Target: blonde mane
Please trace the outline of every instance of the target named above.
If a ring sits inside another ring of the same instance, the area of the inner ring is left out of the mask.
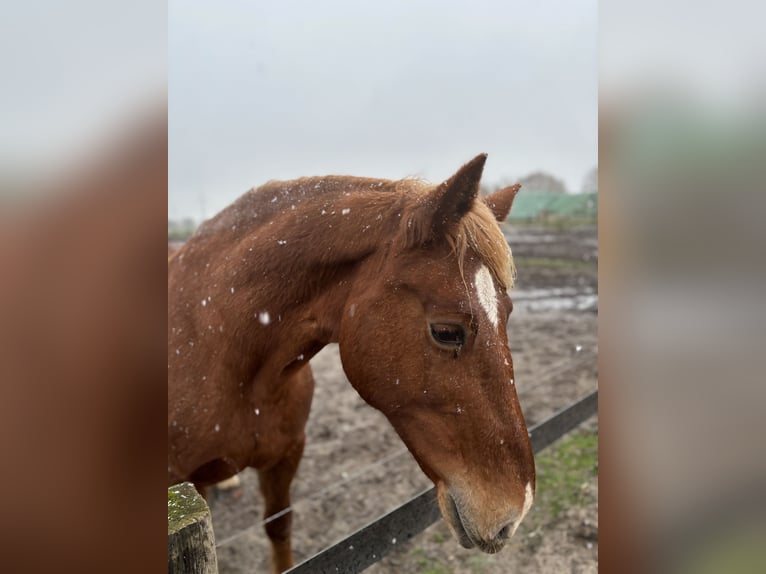
[[[456,225],[447,231],[447,239],[458,260],[461,277],[464,279],[464,265],[466,253],[469,247],[477,253],[483,262],[489,269],[495,280],[506,290],[513,289],[516,271],[512,253],[493,213],[483,201],[477,198],[473,200],[471,208]],[[405,247],[409,248],[421,245],[430,238],[431,230],[424,228],[424,221],[419,220],[415,212],[410,212],[406,222]],[[413,194],[421,199],[434,189],[432,184],[417,178],[406,178],[396,182],[396,189],[406,194]],[[415,201],[412,206],[416,209],[420,202]]]
[[[458,259],[461,276],[463,276],[464,259],[468,247],[476,251],[495,279],[505,290],[511,290],[514,284],[516,270],[511,251],[503,234],[491,210],[480,200],[474,200],[472,208],[461,220],[457,228],[448,235],[450,244]]]

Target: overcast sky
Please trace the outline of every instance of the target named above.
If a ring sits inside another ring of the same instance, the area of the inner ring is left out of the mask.
[[[260,2],[243,0],[216,3],[203,0],[171,0],[169,4],[169,218],[211,216],[250,188],[271,179],[286,179],[308,175],[343,174],[397,179],[414,175],[439,182],[479,152],[489,152],[484,181],[493,183],[543,169],[564,180],[569,189],[578,192],[586,172],[597,164],[597,5],[595,0],[533,1],[433,1],[389,0],[385,2],[309,1]]]

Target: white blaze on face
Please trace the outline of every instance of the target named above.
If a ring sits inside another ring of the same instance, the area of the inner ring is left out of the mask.
[[[475,285],[480,303],[493,326],[497,328],[498,324],[498,315],[497,294],[495,288],[493,279],[490,272],[486,266],[482,265],[477,272],[475,278]]]

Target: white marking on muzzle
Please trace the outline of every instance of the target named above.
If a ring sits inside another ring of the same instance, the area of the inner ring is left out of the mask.
[[[496,329],[498,325],[498,316],[497,295],[493,279],[490,272],[486,266],[482,265],[477,272],[475,278],[475,284],[480,304],[486,313],[490,321]]]
[[[531,483],[527,482],[525,489],[525,497],[521,513],[519,518],[514,524],[510,536],[514,535],[518,527],[523,520],[530,509],[533,503],[534,497],[532,490]]]
[[[524,502],[521,516],[518,522],[521,522],[530,509],[533,503],[534,497],[531,486],[531,482],[527,482],[525,489],[525,498]]]

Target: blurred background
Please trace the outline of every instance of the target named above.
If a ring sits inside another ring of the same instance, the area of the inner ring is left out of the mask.
[[[761,300],[765,285],[762,261],[766,140],[764,43],[760,23],[766,15],[765,6],[748,2],[615,2],[602,3],[600,11],[600,261],[602,368],[600,403],[604,429],[601,442],[601,567],[623,572],[626,564],[644,571],[701,572],[756,572],[766,563],[762,541],[766,532],[766,513],[761,493],[766,485],[766,458],[764,448],[766,392],[762,372],[766,309]]]
[[[0,490],[3,572],[148,572],[153,564],[166,569],[163,486],[165,469],[166,333],[166,267],[163,258],[167,195],[167,11],[165,5],[143,0],[132,2],[81,0],[3,3],[0,19],[0,450],[3,454]]]
[[[6,5],[0,24],[0,424],[3,554],[7,571],[69,572],[165,570],[166,554],[162,487],[165,478],[164,347],[165,264],[160,256],[166,238],[180,239],[243,192],[269,179],[328,173],[397,178],[415,174],[438,182],[480,151],[489,152],[484,188],[527,179],[506,230],[520,266],[512,348],[525,410],[532,422],[586,388],[601,374],[598,441],[594,422],[537,463],[550,470],[546,491],[566,493],[537,504],[517,547],[496,556],[541,572],[546,555],[557,571],[593,571],[597,564],[604,571],[757,572],[763,563],[764,529],[764,344],[763,189],[766,146],[762,6],[751,2],[630,1],[582,2],[395,2],[373,7],[334,3],[267,3],[136,2],[40,1]],[[488,572],[512,565],[449,554],[455,544],[435,529],[393,559],[425,572]],[[352,491],[352,514],[335,501],[296,509],[300,518],[338,512],[333,528],[353,529],[344,516],[365,516],[365,489]],[[226,526],[233,535],[259,515],[251,488],[216,497],[217,513],[242,507],[242,522]],[[575,371],[544,370],[536,361],[551,360],[554,341],[561,361],[586,357]],[[330,352],[316,370],[344,388]],[[222,553],[245,553],[242,565],[256,558],[239,539],[221,548]],[[599,251],[594,248],[592,192],[597,192]],[[377,464],[369,488],[396,475]],[[331,464],[332,443],[306,455]],[[423,477],[402,467],[397,484],[407,485]],[[258,526],[243,536],[248,544],[264,540]],[[339,404],[370,410],[346,395]],[[596,134],[596,72],[601,108]],[[360,454],[337,449],[344,461]],[[339,413],[326,410],[326,425]]]
[[[45,187],[49,190],[56,178],[71,170],[72,166],[93,159],[95,152],[135,125],[138,119],[158,107],[163,110],[166,93],[167,67],[167,15],[152,2],[140,0],[124,7],[112,1],[76,0],[63,4],[47,0],[40,0],[6,6],[0,23],[0,63],[2,67],[2,89],[0,93],[0,181],[1,197],[7,201],[11,190],[30,192]]]

